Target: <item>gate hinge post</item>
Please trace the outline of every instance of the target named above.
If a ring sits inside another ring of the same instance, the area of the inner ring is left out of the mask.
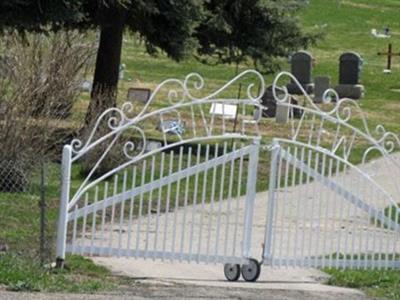
[[[243,257],[247,258],[251,258],[251,251],[252,229],[254,214],[254,206],[256,195],[256,188],[258,168],[260,145],[260,138],[253,139],[252,149],[250,153],[248,168],[247,187],[245,209],[244,229],[243,244]]]
[[[277,176],[279,157],[281,147],[278,141],[274,139],[270,147],[271,155],[271,162],[269,184],[268,197],[267,214],[265,235],[264,239],[264,243],[263,260],[267,260],[270,258],[272,251],[272,238],[273,228],[272,228],[275,206],[276,198],[276,194],[277,180],[279,180]]]
[[[72,163],[72,150],[70,145],[66,145],[63,149],[62,158],[62,165],[61,188],[61,193],[59,213],[58,222],[57,237],[56,252],[56,267],[63,268],[64,264],[66,248],[67,221],[68,213],[68,208],[70,192],[71,169]]]

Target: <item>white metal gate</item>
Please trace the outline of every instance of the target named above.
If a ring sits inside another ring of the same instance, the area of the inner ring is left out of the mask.
[[[100,116],[85,143],[75,140],[63,149],[63,183],[57,246],[58,261],[61,265],[66,253],[78,253],[84,255],[93,255],[144,258],[212,263],[244,263],[251,255],[251,240],[254,202],[256,191],[256,181],[260,139],[256,121],[252,117],[252,110],[259,105],[259,96],[252,97],[253,88],[249,86],[247,99],[220,99],[219,96],[238,80],[247,76],[254,76],[260,80],[259,88],[262,93],[264,89],[261,75],[251,70],[240,75],[219,90],[206,97],[198,99],[190,94],[188,86],[194,81],[196,89],[202,86],[202,78],[195,74],[190,74],[184,81],[166,80],[156,89],[148,103],[140,112],[135,112],[132,104],[126,103],[121,109],[111,108]],[[213,104],[223,104],[237,105],[239,111],[235,119],[226,119],[223,115],[213,114],[208,118],[208,112]],[[150,111],[150,105],[157,97],[166,97],[171,102],[168,107]],[[157,126],[163,140],[151,140],[147,131]],[[86,165],[90,165],[83,179],[71,180]],[[201,119],[197,120],[194,115],[200,115]]]
[[[221,146],[215,143],[212,152],[210,144],[206,144],[204,151],[205,158],[201,158],[202,145],[188,148],[188,156],[183,163],[183,147],[180,147],[177,154],[173,152],[158,152],[143,160],[127,167],[114,174],[108,179],[80,192],[79,200],[71,205],[67,217],[67,235],[66,252],[94,255],[162,259],[203,262],[232,262],[239,263],[244,262],[242,258],[250,255],[249,241],[251,237],[252,203],[255,193],[255,173],[251,171],[252,166],[257,165],[257,160],[259,143],[255,142],[227,152],[228,142],[224,142]]]
[[[304,91],[306,105],[297,105],[290,103],[289,95],[281,96],[281,105],[287,108],[289,115],[288,125],[289,131],[288,138],[275,138],[272,147],[268,211],[263,264],[274,266],[358,268],[400,268],[400,238],[400,197],[399,183],[400,167],[399,160],[391,155],[400,145],[398,136],[384,130],[383,126],[378,126],[376,132],[370,133],[365,116],[356,102],[349,99],[339,100],[334,93],[328,91],[324,97],[336,97],[337,104],[325,111],[315,105]],[[378,182],[375,175],[378,164],[391,170],[393,177],[385,182]],[[371,158],[381,161],[372,169],[366,169],[362,164],[359,168],[355,163],[365,163]],[[289,73],[283,73],[279,76],[288,75],[294,82],[295,80]],[[297,110],[299,117],[294,119],[294,110]]]
[[[108,256],[129,257],[225,264],[225,275],[230,280],[237,280],[241,272],[245,280],[253,281],[258,279],[261,264],[277,267],[399,268],[400,236],[399,182],[400,174],[400,161],[391,154],[400,147],[399,137],[379,126],[371,134],[364,115],[356,102],[348,99],[339,100],[334,91],[326,91],[325,98],[331,97],[337,103],[316,106],[307,94],[293,102],[286,89],[277,86],[281,76],[288,76],[302,88],[291,74],[283,72],[274,80],[273,89],[277,101],[280,121],[287,119],[274,134],[272,142],[260,134],[260,116],[254,119],[252,111],[266,109],[260,103],[265,90],[263,76],[249,69],[206,97],[196,98],[189,87],[197,91],[204,87],[204,80],[195,73],[188,75],[184,81],[167,80],[157,87],[148,103],[138,113],[131,103],[125,103],[121,109],[112,108],[102,114],[84,143],[76,139],[64,147],[61,207],[58,227],[57,250],[58,261],[61,266],[66,253]],[[374,177],[374,171],[357,165],[377,158],[393,172],[393,182],[382,183]],[[268,199],[256,195],[256,183],[266,161],[262,149],[270,149],[269,180]],[[222,98],[230,87],[249,76],[256,77],[259,84],[249,83],[245,99]],[[254,240],[254,218],[259,216],[259,209],[265,210],[265,226],[261,228],[264,239],[260,241]],[[167,98],[170,106],[150,111],[150,104],[158,97]],[[236,105],[238,111],[235,119],[225,118],[225,104]],[[162,139],[156,143],[150,139],[155,126],[161,131]],[[254,259],[256,246],[264,244],[260,262]],[[82,180],[76,180],[74,176],[85,166],[89,166]],[[221,104],[222,114],[209,114],[210,108]]]

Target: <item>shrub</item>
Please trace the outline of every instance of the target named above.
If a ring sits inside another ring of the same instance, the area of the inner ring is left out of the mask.
[[[7,176],[7,180],[0,180],[0,191],[14,192],[26,190],[27,181],[34,166],[48,156],[59,142],[71,133],[69,124],[63,121],[71,115],[72,108],[79,95],[83,74],[91,65],[95,52],[94,41],[87,36],[77,32],[68,31],[61,31],[57,33],[45,35],[41,34],[27,34],[23,35],[12,32],[3,36],[0,42],[0,73],[0,155],[1,177]]]

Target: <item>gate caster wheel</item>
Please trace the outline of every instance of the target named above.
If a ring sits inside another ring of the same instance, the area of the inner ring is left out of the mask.
[[[257,260],[250,258],[248,264],[243,264],[241,269],[241,273],[244,280],[250,282],[254,282],[259,278],[261,271],[261,267],[260,263]]]
[[[240,275],[240,265],[238,264],[225,264],[224,267],[224,274],[227,280],[230,281],[236,281],[239,279]]]

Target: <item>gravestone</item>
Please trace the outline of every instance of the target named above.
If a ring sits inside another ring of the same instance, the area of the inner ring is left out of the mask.
[[[92,87],[93,83],[89,80],[83,80],[81,84],[81,91],[84,92],[90,92],[92,91]]]
[[[344,98],[359,99],[363,97],[364,93],[364,86],[360,84],[360,78],[363,62],[362,58],[358,53],[352,52],[348,52],[341,55],[339,61],[339,84],[335,88],[340,98]]]
[[[126,66],[125,64],[121,64],[119,67],[119,78],[120,80],[124,80],[125,76],[125,72]]]
[[[315,83],[314,102],[318,103],[322,103],[323,101],[323,96],[326,90],[328,90],[330,87],[330,77],[326,76],[317,76],[319,77],[315,77],[314,83]]]
[[[149,152],[162,148],[162,143],[160,141],[152,140],[148,140],[146,143],[145,151],[146,153]]]
[[[265,92],[261,99],[261,103],[263,107],[262,112],[262,117],[268,118],[272,118],[276,116],[277,102],[275,98],[274,99],[273,89],[272,85],[268,86],[265,90]],[[256,108],[254,114],[254,118],[257,119],[259,118],[260,110],[261,109]],[[276,93],[279,98],[283,97],[284,94],[281,90],[280,92],[277,88]]]
[[[291,57],[291,72],[293,75],[299,82],[304,90],[309,94],[313,93],[314,86],[312,82],[313,56],[309,52],[305,51],[300,51],[296,53]],[[290,94],[299,95],[303,93],[295,82],[291,81],[287,86],[288,90]]]
[[[164,133],[176,135],[180,135],[184,134],[185,130],[185,123],[184,123],[179,120],[175,119],[170,119],[172,120],[168,120],[160,121],[156,129]]]
[[[277,105],[276,116],[276,122],[279,124],[285,124],[288,122],[289,118],[289,108],[290,107],[279,104]]]
[[[283,106],[281,102],[278,102],[277,105],[275,118],[277,123],[282,124],[286,124],[291,116],[291,118],[300,118],[302,115],[304,111],[301,109],[285,105],[284,104]],[[299,103],[298,99],[296,99],[293,95],[286,100],[293,105],[298,105]],[[290,116],[290,115],[290,111],[292,111],[294,115]]]
[[[268,86],[265,91],[264,95],[261,99],[261,103],[263,107],[262,112],[262,117],[268,118],[272,118],[276,117],[278,122],[286,123],[289,115],[289,108],[286,106],[279,105],[274,97],[273,90],[273,86]],[[254,119],[257,120],[259,119],[261,113],[259,108],[256,108],[254,112]],[[283,98],[284,94],[282,90],[277,89],[276,92],[278,98]],[[294,109],[294,115],[296,118],[301,116],[301,113],[299,109]],[[291,96],[291,103],[298,104],[298,101]]]
[[[128,91],[127,97],[127,101],[134,102],[138,102],[147,103],[150,98],[151,94],[151,90],[150,89],[142,88],[129,88]]]
[[[359,84],[360,75],[362,66],[362,59],[360,55],[353,52],[343,53],[340,57],[339,78],[339,84],[347,84],[354,85]]]

